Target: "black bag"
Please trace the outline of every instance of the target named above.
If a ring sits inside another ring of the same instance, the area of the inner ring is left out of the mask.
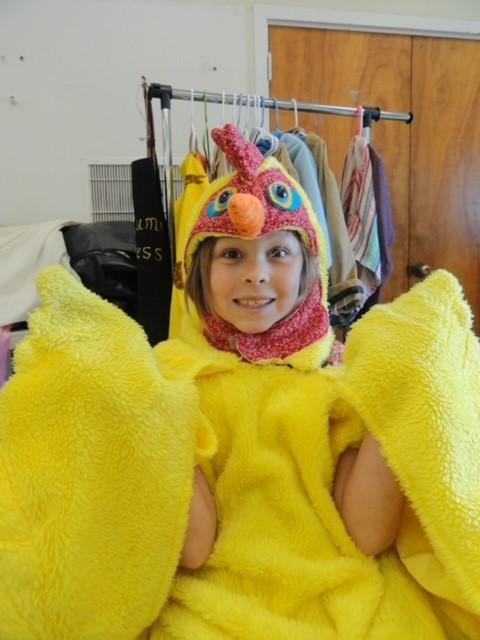
[[[138,317],[137,294],[137,272],[135,230],[133,222],[114,221],[79,224],[65,227],[62,230],[71,266],[86,287],[120,308],[137,321]]]

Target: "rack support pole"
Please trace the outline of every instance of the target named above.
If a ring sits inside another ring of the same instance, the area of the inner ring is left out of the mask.
[[[164,187],[166,216],[169,233],[171,260],[172,279],[175,275],[176,253],[175,222],[174,215],[174,187],[172,143],[171,108],[172,90],[172,86],[155,84],[150,86],[150,97],[156,97],[160,98],[161,105],[162,127],[162,140],[163,160],[165,176]]]

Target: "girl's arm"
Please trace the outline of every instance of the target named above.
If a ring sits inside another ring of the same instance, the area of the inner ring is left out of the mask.
[[[387,465],[376,440],[368,433],[358,450],[349,449],[343,453],[338,462],[334,484],[333,497],[348,532],[362,552],[368,555],[376,555],[391,546],[397,535],[405,499],[393,474]]]
[[[188,529],[180,561],[180,567],[191,569],[196,569],[202,566],[208,558],[213,548],[216,537],[216,509],[212,495],[205,477],[202,471],[196,466]]]

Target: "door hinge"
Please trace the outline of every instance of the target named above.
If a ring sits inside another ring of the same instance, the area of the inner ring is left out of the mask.
[[[270,51],[269,51],[267,55],[267,72],[268,82],[270,83],[272,80],[272,55]]]

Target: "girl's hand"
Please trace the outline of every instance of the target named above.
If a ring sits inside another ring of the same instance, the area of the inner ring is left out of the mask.
[[[333,497],[348,532],[362,552],[368,555],[377,555],[391,546],[396,539],[405,500],[395,477],[387,465],[376,440],[368,433],[358,450],[348,449],[340,456],[335,475]]]
[[[180,566],[189,569],[196,569],[202,566],[209,557],[214,545],[216,538],[216,507],[206,479],[199,467],[196,467],[188,528],[180,561]]]

